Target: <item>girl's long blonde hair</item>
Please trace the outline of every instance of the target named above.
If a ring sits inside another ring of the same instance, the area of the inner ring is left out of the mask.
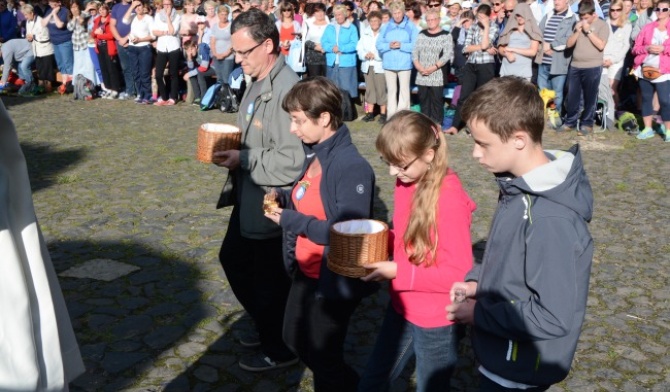
[[[425,115],[405,110],[397,113],[385,124],[376,140],[376,148],[383,158],[390,163],[400,165],[422,155],[432,148],[435,152],[435,156],[428,171],[416,182],[416,190],[412,201],[410,218],[403,238],[405,250],[409,257],[410,262],[416,265],[422,264],[429,266],[435,263],[438,239],[437,228],[437,205],[443,180],[448,170],[448,161],[446,140],[438,125]]]

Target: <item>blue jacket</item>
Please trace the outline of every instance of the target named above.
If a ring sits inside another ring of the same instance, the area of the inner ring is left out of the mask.
[[[327,26],[321,39],[321,43],[322,47],[325,52],[327,66],[334,66],[337,55],[332,50],[336,44],[340,52],[339,57],[339,67],[355,67],[357,56],[356,47],[359,39],[358,30],[351,22],[347,21],[340,27],[339,35],[336,40],[336,27],[334,22]]]
[[[383,68],[386,70],[396,71],[409,70],[413,69],[412,55],[413,47],[418,37],[419,29],[405,16],[401,23],[397,23],[392,19],[381,27],[379,36],[376,42],[376,47],[382,59]],[[402,44],[399,49],[390,49],[390,43],[394,41],[398,41]]]
[[[0,13],[0,37],[3,41],[1,42],[6,42],[10,40],[18,37],[17,31],[18,29],[17,20],[13,13],[8,10],[6,10]]]
[[[290,190],[282,190],[279,196],[280,205],[286,206],[281,215],[280,225],[284,231],[284,258],[289,275],[293,276],[294,269],[298,268],[295,258],[295,246],[298,235],[304,235],[316,244],[326,245],[321,266],[317,294],[330,299],[348,299],[361,298],[370,294],[378,289],[378,284],[336,274],[328,269],[326,258],[329,250],[328,246],[331,226],[337,222],[354,219],[366,219],[372,216],[375,187],[375,175],[370,165],[360,154],[352,142],[349,129],[343,124],[332,137],[321,143],[313,145],[304,145],[306,157],[303,169]],[[320,194],[327,220],[320,220],[312,216],[308,216],[294,210],[291,198],[292,192],[316,156],[323,167],[320,188]]]
[[[473,348],[479,362],[487,370],[511,381],[540,386],[553,384],[565,378],[569,372],[585,315],[594,246],[587,224],[592,219],[593,195],[588,178],[583,167],[578,144],[567,151],[547,151],[550,162],[535,169],[521,177],[513,178],[502,176],[497,178],[500,189],[498,204],[491,226],[482,263],[467,274],[466,280],[478,281],[474,311]]]

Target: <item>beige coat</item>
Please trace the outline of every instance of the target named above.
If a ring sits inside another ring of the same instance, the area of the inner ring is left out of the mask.
[[[54,49],[51,43],[48,28],[42,26],[42,18],[36,15],[32,21],[26,21],[26,36],[31,33],[33,36],[32,46],[35,57],[42,57],[54,54]]]

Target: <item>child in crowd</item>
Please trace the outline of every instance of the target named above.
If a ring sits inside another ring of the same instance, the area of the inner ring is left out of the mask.
[[[593,253],[593,242],[587,226],[593,212],[593,196],[590,184],[583,167],[578,144],[567,151],[543,151],[544,107],[536,86],[518,77],[501,77],[493,80],[476,90],[463,106],[463,115],[475,143],[473,155],[487,170],[495,174],[500,190],[498,205],[491,227],[482,263],[476,265],[467,275],[464,282],[455,282],[451,291],[453,300],[458,291],[465,293],[465,301],[447,306],[447,319],[472,325],[472,346],[482,372],[481,391],[543,391],[566,377],[569,372],[585,315]],[[505,114],[500,113],[500,97],[505,97]]]
[[[449,389],[449,381],[457,360],[457,326],[445,318],[444,307],[451,303],[449,291],[453,283],[461,280],[472,266],[472,247],[470,233],[471,216],[476,206],[464,190],[456,173],[449,169],[446,139],[439,125],[423,114],[410,111],[400,111],[381,129],[375,146],[389,167],[390,174],[396,177],[393,223],[394,228],[393,261],[384,261],[370,264],[371,273],[362,279],[366,281],[389,279],[391,300],[376,343],[359,385],[359,391],[387,391],[411,358],[416,356],[417,391],[440,391]]]
[[[184,81],[191,84],[190,85],[193,91],[194,104],[198,104],[204,96],[208,87],[208,81],[211,81],[215,71],[209,67],[205,72],[200,71],[201,55],[198,50],[199,46],[196,41],[190,40],[183,44],[183,47],[186,58],[186,63],[188,70],[183,77]]]

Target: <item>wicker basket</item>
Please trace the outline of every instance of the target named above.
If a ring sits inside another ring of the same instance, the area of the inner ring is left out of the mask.
[[[241,133],[238,127],[227,124],[205,123],[200,126],[198,133],[197,150],[196,157],[200,162],[209,163],[213,162],[213,152],[232,150],[239,150],[241,141]]]
[[[365,276],[370,272],[363,267],[370,263],[388,260],[388,227],[385,223],[380,221],[363,219],[340,222],[333,225],[330,230],[329,252],[327,258],[327,265],[329,269],[336,273],[344,276],[357,278]]]

